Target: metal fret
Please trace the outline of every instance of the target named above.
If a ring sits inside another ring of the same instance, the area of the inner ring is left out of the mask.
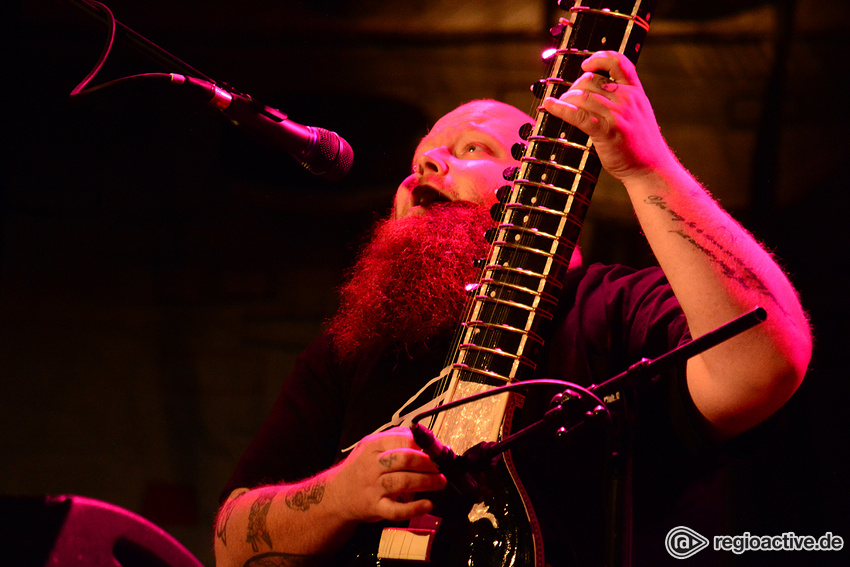
[[[465,372],[482,376],[498,382],[499,383],[507,383],[511,382],[511,378],[485,369],[472,367],[462,363],[458,362],[452,365],[452,367],[456,372]]]
[[[556,279],[551,278],[550,275],[546,275],[523,268],[519,267],[513,267],[496,264],[489,264],[484,267],[485,275],[491,272],[502,272],[523,277],[538,279],[538,280],[545,281],[545,285],[554,287],[560,290],[564,285]]]
[[[568,166],[540,160],[536,160],[532,158],[522,158],[527,163],[535,163],[563,171],[581,176],[586,176],[584,177],[595,184],[598,180],[596,177],[578,169]],[[542,182],[538,182],[525,179],[519,179],[515,181],[515,185],[532,186],[551,191],[577,197],[583,197],[578,193],[573,189],[568,189]],[[589,204],[589,200],[585,201]]]
[[[600,9],[591,8],[583,6],[571,7],[569,12],[577,13],[590,13],[624,19],[629,21],[637,25],[646,31],[649,31],[650,25],[646,19],[642,18],[635,13],[631,14],[626,14],[608,9],[604,8]],[[641,3],[637,2],[634,7],[636,13]]]
[[[507,210],[521,210],[551,215],[561,217],[575,217],[576,215],[570,211],[562,211],[534,205],[529,205],[521,203],[517,203],[511,202],[504,205]]]
[[[566,139],[562,137],[556,137],[558,138],[543,136],[529,136],[528,141],[531,142],[535,142],[544,141],[559,145],[573,148],[582,151],[589,151],[592,146],[577,143]],[[560,136],[564,136],[563,132]],[[529,162],[532,158],[528,158]]]
[[[522,251],[543,257],[547,259],[556,260],[563,263],[564,259],[558,256],[555,252],[543,250],[528,246],[502,241],[497,241],[495,244],[499,247]]]
[[[474,332],[482,329],[504,331],[510,332],[526,336],[531,340],[539,344],[543,344],[543,338],[527,329],[522,329],[504,324],[491,323],[480,321],[471,321],[463,324],[463,326],[470,329]]]
[[[557,301],[557,299],[554,295],[547,293],[541,289],[536,290],[520,285],[498,280],[491,278],[485,278],[481,280],[481,287],[499,286],[506,287],[532,295],[537,296],[547,301]]]
[[[513,301],[505,300],[484,295],[478,295],[474,298],[477,303],[481,302],[495,304],[520,309],[527,312],[534,313],[536,310],[534,306],[528,305]],[[542,310],[538,313],[548,319],[552,319],[553,315]]]
[[[587,13],[613,17],[628,20],[633,23],[648,31],[650,26],[646,20],[636,15],[617,12],[609,9],[598,9],[581,6],[570,8],[570,12],[587,14]],[[635,9],[641,4],[638,2]]]
[[[499,227],[498,233],[505,239],[499,240],[495,240],[493,244],[500,245],[506,245],[518,247],[529,246],[528,244],[518,244],[523,241],[523,236],[533,239],[540,238],[550,242],[550,246],[557,245],[561,240],[559,237],[545,232],[540,232],[535,229],[514,225],[503,225]],[[511,231],[515,233],[512,242],[506,238]],[[537,250],[544,251],[544,248],[537,248],[531,247]]]
[[[596,51],[592,50],[569,48],[558,48],[554,53],[561,57],[569,55],[582,55],[586,57],[593,55]]]
[[[524,356],[503,350],[499,348],[490,348],[481,346],[474,343],[464,343],[458,346],[460,351],[467,350],[473,350],[497,355],[521,361],[529,366],[533,367],[537,366],[531,360]]]

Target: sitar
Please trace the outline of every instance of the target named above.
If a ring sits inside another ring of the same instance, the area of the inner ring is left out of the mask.
[[[566,12],[552,31],[557,44],[544,55],[550,63],[548,74],[531,88],[536,100],[535,121],[522,127],[520,137],[525,141],[511,148],[520,165],[505,172],[506,185],[497,191],[498,203],[490,211],[497,225],[486,234],[491,243],[487,258],[480,259],[481,277],[471,288],[470,301],[447,364],[439,393],[444,401],[458,400],[533,376],[544,341],[546,323],[553,318],[563,277],[569,266],[602,165],[587,134],[544,111],[539,102],[546,96],[560,97],[582,73],[581,62],[599,50],[617,51],[636,62],[649,28],[654,0],[559,0],[558,5]],[[545,566],[543,544],[534,510],[508,451],[483,477],[474,498],[457,494],[435,499],[435,511],[404,526],[382,526],[380,536],[357,555],[355,564],[388,565],[430,564],[449,567]],[[480,443],[499,440],[510,434],[512,418],[522,398],[517,394],[504,392],[436,414],[427,424],[439,440],[459,455]]]

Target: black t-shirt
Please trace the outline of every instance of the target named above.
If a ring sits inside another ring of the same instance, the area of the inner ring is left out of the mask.
[[[328,337],[323,334],[300,356],[271,413],[239,463],[222,494],[226,497],[234,488],[298,480],[312,476],[336,463],[361,438],[388,425],[394,417],[418,406],[415,395],[444,367],[448,344],[423,344],[407,349],[374,349],[343,365],[334,359]],[[689,337],[685,318],[662,272],[658,268],[636,271],[620,266],[597,265],[568,271],[535,378],[554,378],[586,386],[599,383],[622,372],[641,358],[654,358],[678,346]],[[717,454],[701,434],[700,417],[687,393],[683,363],[641,389],[629,403],[637,422],[628,429],[633,440],[635,565],[650,564],[663,556],[663,534],[674,526],[679,508],[692,497],[693,489],[713,472]],[[549,436],[536,438],[512,451],[518,472],[541,523],[547,563],[554,567],[602,565],[606,541],[606,495],[610,487],[611,426],[599,419],[560,439]],[[553,391],[529,394],[514,429],[539,418],[548,408]],[[643,552],[644,541],[652,551]]]

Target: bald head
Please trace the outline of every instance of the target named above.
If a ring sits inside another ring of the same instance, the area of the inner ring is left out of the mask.
[[[510,105],[490,99],[480,99],[463,104],[438,120],[417,147],[413,161],[412,173],[400,186],[395,198],[395,217],[400,218],[413,214],[423,214],[428,212],[432,204],[449,201],[464,201],[489,206],[496,202],[495,191],[505,183],[502,173],[507,168],[518,164],[511,154],[512,145],[521,141],[519,131],[521,126],[534,121],[529,115]]]

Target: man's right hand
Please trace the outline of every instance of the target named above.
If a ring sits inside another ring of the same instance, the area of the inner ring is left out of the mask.
[[[437,491],[445,487],[446,480],[432,460],[415,443],[409,428],[399,427],[365,437],[345,460],[337,466],[332,479],[329,478],[329,493],[342,500],[336,502],[348,522],[371,522],[383,519],[396,521],[408,519],[430,512],[433,506],[430,500],[423,498],[414,499],[419,493]]]
[[[296,483],[264,486],[251,490],[241,489],[234,492],[222,508],[217,519],[215,547],[218,566],[247,565],[260,558],[279,557],[297,558],[305,564],[321,564],[336,550],[346,542],[359,524],[381,520],[401,521],[429,512],[433,506],[430,500],[413,495],[444,489],[446,480],[434,463],[414,442],[410,429],[401,427],[364,437],[344,461],[312,478]]]

